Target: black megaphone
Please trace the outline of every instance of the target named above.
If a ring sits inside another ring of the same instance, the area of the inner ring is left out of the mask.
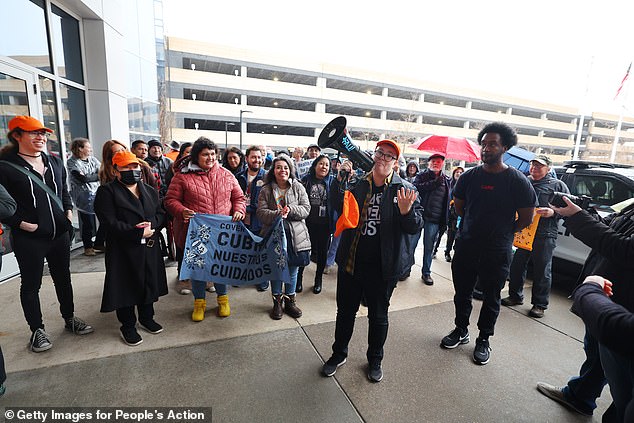
[[[318,142],[319,147],[323,149],[328,148],[332,148],[347,156],[356,166],[367,172],[372,169],[374,162],[370,156],[364,152],[356,145],[352,141],[348,134],[346,126],[347,122],[345,116],[339,116],[327,124],[319,135]]]

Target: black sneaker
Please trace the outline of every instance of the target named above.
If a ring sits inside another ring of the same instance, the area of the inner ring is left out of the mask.
[[[479,337],[476,340],[476,345],[473,354],[473,359],[475,363],[480,365],[484,365],[488,363],[490,359],[490,354],[491,350],[488,339],[483,339]]]
[[[469,343],[470,339],[469,334],[467,330],[456,327],[451,333],[444,337],[441,341],[441,347],[448,349],[452,349],[457,347],[458,345],[465,344]]]
[[[34,352],[42,352],[48,350],[52,348],[52,344],[49,339],[47,333],[41,328],[40,328],[33,332],[28,345],[29,349]]]
[[[139,321],[141,327],[148,332],[152,334],[157,334],[162,332],[163,331],[163,327],[155,321],[152,319],[153,320],[145,321]]]
[[[501,305],[509,307],[511,306],[522,305],[524,300],[509,296],[504,298],[501,301]]]
[[[347,360],[345,357],[341,358],[337,358],[334,354],[332,357],[327,360],[324,364],[322,368],[322,372],[324,376],[329,377],[333,376],[337,372],[337,368],[345,364]]]
[[[383,378],[383,374],[381,366],[381,363],[375,363],[369,365],[368,375],[368,379],[372,382],[376,383],[380,382]]]
[[[76,317],[65,319],[65,329],[75,334],[80,335],[85,335],[93,332],[94,330],[92,327],[82,320]]]
[[[143,342],[142,337],[138,333],[134,327],[130,328],[120,328],[122,338],[125,343],[130,346],[137,346]]]

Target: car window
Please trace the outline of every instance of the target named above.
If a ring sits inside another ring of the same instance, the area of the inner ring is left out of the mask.
[[[575,193],[578,195],[586,195],[591,197],[594,204],[606,207],[620,202],[632,197],[634,193],[627,185],[618,179],[600,175],[576,175],[575,182]]]

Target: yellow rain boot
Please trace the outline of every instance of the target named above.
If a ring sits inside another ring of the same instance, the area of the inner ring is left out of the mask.
[[[229,302],[228,295],[219,295],[217,298],[218,308],[218,312],[217,312],[219,317],[226,317],[230,316],[230,307]]]
[[[195,299],[194,304],[194,309],[192,313],[192,320],[196,322],[198,322],[204,320],[204,315],[206,307],[206,300],[204,299]]]

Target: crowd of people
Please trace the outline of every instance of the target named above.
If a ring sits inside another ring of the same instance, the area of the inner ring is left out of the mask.
[[[363,173],[346,157],[329,158],[316,143],[276,155],[264,146],[251,146],[244,152],[234,147],[225,151],[221,163],[218,145],[205,137],[183,144],[136,140],[129,145],[113,139],[103,143],[101,162],[94,156],[89,139],[73,139],[66,168],[58,157],[47,153],[46,142],[51,130],[32,117],[18,116],[9,122],[8,144],[0,150],[0,218],[11,230],[11,242],[21,274],[20,300],[31,334],[27,348],[40,353],[53,347],[42,320],[39,295],[45,259],[49,267],[66,330],[82,336],[93,332],[92,326],[75,315],[70,270],[70,247],[74,229],[71,223],[73,210],[77,211],[85,256],[105,253],[106,272],[100,311],[116,313],[123,341],[132,347],[144,341],[136,327],[156,335],[164,329],[154,318],[154,303],[168,291],[164,257],[174,258],[181,267],[190,219],[197,214],[225,215],[263,237],[281,217],[287,244],[288,280],[272,280],[256,284],[257,291],[272,291],[271,319],[302,317],[297,297],[304,287],[304,268],[316,262],[312,293],[321,293],[324,275],[337,268],[337,310],[332,356],[323,364],[322,375],[331,377],[346,361],[359,305],[368,307],[367,377],[373,382],[381,382],[390,298],[398,282],[411,278],[417,244],[422,236],[421,282],[433,287],[432,266],[444,232],[447,236],[443,258],[451,263],[455,310],[454,329],[439,341],[442,348],[450,350],[470,342],[469,327],[476,284],[483,300],[472,361],[483,366],[491,360],[490,342],[501,307],[522,305],[528,260],[533,261],[532,307],[527,314],[540,319],[547,310],[552,277],[551,266],[559,219],[564,219],[573,234],[594,249],[583,271],[584,282],[575,293],[574,310],[587,324],[585,347],[587,358],[579,373],[562,388],[544,383],[537,385],[541,393],[583,414],[591,414],[604,385],[609,382],[614,401],[603,421],[631,421],[634,376],[631,345],[618,335],[632,329],[631,242],[634,206],[601,221],[565,198],[566,208],[549,204],[552,192],[570,193],[566,185],[551,175],[551,158],[539,154],[530,161],[529,177],[502,162],[503,154],[518,142],[513,128],[498,122],[485,125],[477,136],[482,164],[466,170],[459,165],[447,172],[444,152],[432,153],[424,170],[418,161],[405,162],[399,144],[387,138],[376,143],[371,171]],[[206,292],[216,292],[218,317],[230,317],[229,286],[211,280],[178,280],[177,292],[193,296],[192,321],[203,321],[207,309]],[[516,232],[529,232],[530,248],[512,248]],[[0,359],[0,395],[4,390],[4,365]],[[501,293],[508,279],[509,295],[502,299]]]

